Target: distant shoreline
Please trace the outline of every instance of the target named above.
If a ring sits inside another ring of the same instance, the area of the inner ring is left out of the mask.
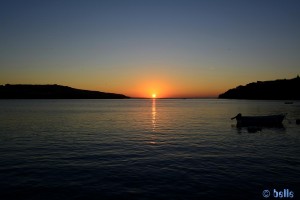
[[[145,98],[133,97],[130,97],[126,98],[0,98],[0,100],[73,100],[71,99],[76,100],[107,100],[111,99],[112,100],[116,99],[125,100],[194,100],[200,99],[207,100],[217,100],[219,99],[215,97],[211,98]]]
[[[21,84],[15,85],[8,84],[0,86],[0,99],[127,99],[131,98],[122,94],[109,93],[96,91],[85,90],[72,88],[67,86],[55,85],[37,85]]]
[[[231,89],[224,93],[219,95],[218,99],[234,99],[257,100],[300,100],[300,94],[298,88],[300,88],[300,79],[298,75],[296,78],[290,79],[284,79],[268,81],[259,81],[248,84],[244,86],[239,86],[235,88]]]

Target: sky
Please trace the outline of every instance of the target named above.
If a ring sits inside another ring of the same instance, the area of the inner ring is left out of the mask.
[[[69,86],[75,88],[120,93],[133,97],[151,97],[154,92],[159,98],[176,97],[215,97],[231,88],[252,82],[296,77],[300,72],[300,1],[296,0],[225,0],[209,0],[205,1],[197,0],[53,0],[1,0],[0,5],[0,84],[56,84]]]

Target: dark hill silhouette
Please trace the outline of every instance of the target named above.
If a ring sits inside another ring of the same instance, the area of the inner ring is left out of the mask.
[[[231,89],[224,93],[219,95],[219,98],[230,99],[251,99],[274,100],[300,100],[300,94],[299,90],[300,86],[300,79],[298,75],[296,78],[287,80],[286,79],[269,81],[258,81],[255,83],[250,83],[245,86],[239,86],[233,89]]]
[[[117,99],[130,98],[126,96],[121,94],[108,93],[95,91],[84,90],[72,88],[67,86],[55,85],[13,85],[8,84],[0,86],[0,99]]]

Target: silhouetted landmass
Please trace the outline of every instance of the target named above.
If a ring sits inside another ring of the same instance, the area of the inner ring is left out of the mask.
[[[257,99],[266,100],[300,100],[300,94],[299,90],[300,86],[300,79],[298,75],[296,78],[287,80],[285,79],[281,80],[267,81],[262,81],[264,82],[259,81],[255,83],[251,83],[246,85],[247,86],[239,86],[233,89],[231,89],[224,93],[219,95],[219,98],[232,99],[254,99],[259,100]]]
[[[0,99],[119,99],[130,98],[126,96],[121,94],[108,93],[95,91],[84,90],[72,88],[67,86],[53,85],[13,85],[8,84],[0,86]]]

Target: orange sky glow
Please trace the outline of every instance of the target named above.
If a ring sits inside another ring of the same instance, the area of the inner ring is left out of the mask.
[[[288,78],[292,78],[299,74],[300,30],[299,22],[300,12],[300,4],[297,0],[292,2],[281,1],[273,4],[267,1],[257,1],[226,3],[212,3],[208,1],[188,1],[124,1],[117,2],[111,1],[63,1],[58,4],[53,1],[33,1],[29,3],[22,1],[17,4],[13,1],[6,1],[0,8],[1,23],[0,38],[0,84],[56,84],[81,89],[122,94],[134,98],[152,98],[152,94],[156,94],[156,98],[214,98],[232,88],[253,82]]]

